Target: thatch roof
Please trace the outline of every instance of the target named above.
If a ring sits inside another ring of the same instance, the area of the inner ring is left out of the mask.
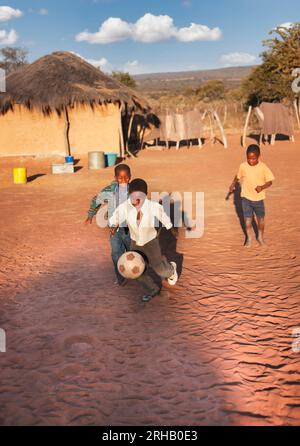
[[[4,114],[9,110],[13,109],[14,104],[22,104],[29,109],[36,108],[48,114],[54,111],[60,114],[66,107],[70,107],[76,104],[88,104],[92,107],[98,104],[112,103],[127,104],[130,109],[146,110],[150,108],[146,101],[138,96],[134,91],[108,76],[81,58],[69,52],[55,52],[39,59],[33,63],[7,76],[6,83],[6,93],[0,93],[0,113]]]

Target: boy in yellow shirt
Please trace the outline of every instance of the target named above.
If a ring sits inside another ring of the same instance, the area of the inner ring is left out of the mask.
[[[258,229],[258,242],[262,245],[264,245],[265,214],[265,208],[264,201],[266,197],[265,190],[271,186],[275,178],[272,172],[264,163],[259,160],[260,156],[260,149],[258,145],[250,145],[247,150],[247,161],[241,164],[237,175],[230,186],[229,191],[233,193],[239,181],[241,185],[241,191],[242,205],[245,222],[247,237],[245,244],[246,248],[251,246],[251,231],[253,216],[255,214],[257,219]]]

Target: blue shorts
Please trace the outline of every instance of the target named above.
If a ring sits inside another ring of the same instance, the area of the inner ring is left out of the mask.
[[[243,197],[242,200],[242,206],[243,210],[244,218],[252,218],[254,214],[255,214],[257,218],[262,219],[265,217],[265,209],[264,200],[259,201],[255,201],[247,200],[249,199]]]

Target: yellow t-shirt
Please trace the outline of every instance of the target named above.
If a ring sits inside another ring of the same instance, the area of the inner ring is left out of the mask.
[[[257,186],[262,186],[266,183],[275,179],[273,174],[269,168],[262,162],[260,162],[255,166],[250,166],[247,162],[243,162],[240,166],[237,177],[241,184],[241,197],[247,198],[249,200],[253,201],[257,201],[264,200],[266,197],[265,190],[259,193],[255,190]]]

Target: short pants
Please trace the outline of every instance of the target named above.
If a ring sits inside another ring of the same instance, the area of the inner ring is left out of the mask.
[[[242,200],[242,206],[243,210],[244,218],[252,218],[254,213],[255,214],[257,218],[262,219],[265,217],[265,209],[264,200],[258,201],[253,201],[246,199],[248,198],[243,197]]]

